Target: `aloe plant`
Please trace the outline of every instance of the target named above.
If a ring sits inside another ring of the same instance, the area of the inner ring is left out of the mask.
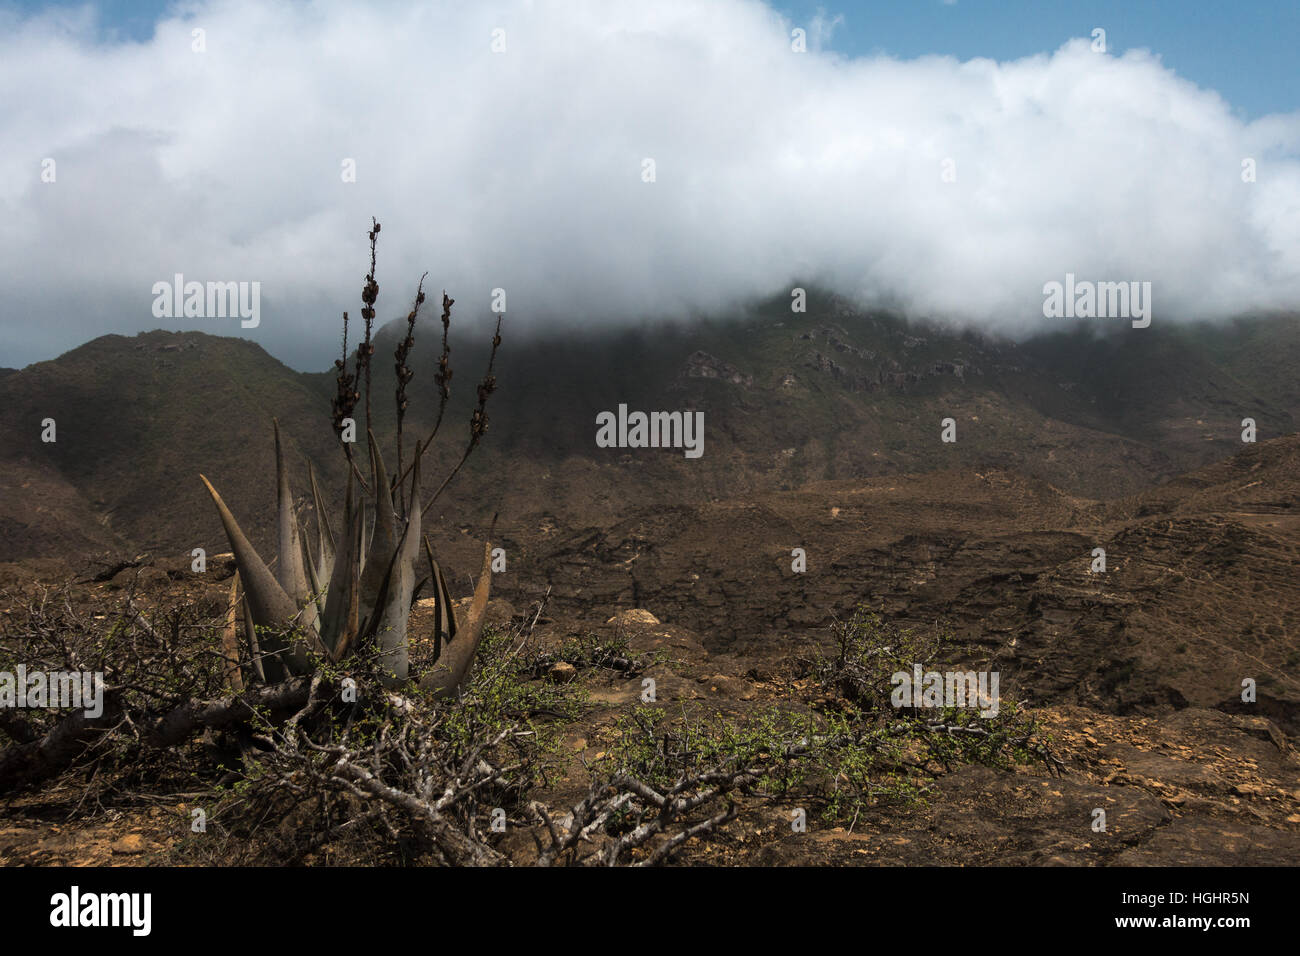
[[[245,622],[245,638],[256,677],[270,684],[312,672],[314,659],[336,662],[363,648],[376,652],[385,685],[397,689],[409,684],[409,619],[414,600],[424,582],[430,583],[435,603],[434,664],[418,684],[438,695],[455,695],[469,671],[479,645],[491,581],[491,543],[485,543],[483,565],[464,627],[459,629],[445,580],[422,528],[424,514],[477,445],[487,427],[486,400],[496,386],[492,372],[500,335],[499,320],[477,406],[471,418],[469,443],[462,458],[427,503],[421,495],[421,461],[440,427],[450,389],[447,334],[453,300],[443,294],[443,350],[437,377],[441,402],[432,435],[416,444],[410,466],[402,470],[402,425],[406,408],[405,387],[413,375],[406,364],[423,295],[422,280],[407,320],[407,335],[397,349],[397,472],[390,475],[370,426],[370,365],[372,332],[378,286],[375,280],[375,245],[380,226],[375,222],[370,233],[371,269],[362,292],[365,332],[352,373],[348,371],[347,316],[344,312],[343,358],[337,362],[339,395],[334,401],[334,426],[350,468],[342,512],[332,521],[312,469],[308,471],[317,526],[314,548],[303,533],[296,514],[278,421],[274,422],[276,457],[278,558],[274,574],[253,547],[210,480],[200,475],[215,503],[236,560]],[[364,379],[369,483],[359,473],[350,442],[342,441],[356,425],[351,415],[360,397],[353,386]],[[422,551],[428,574],[418,582]]]

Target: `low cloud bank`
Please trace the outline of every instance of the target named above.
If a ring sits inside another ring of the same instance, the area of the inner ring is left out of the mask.
[[[198,3],[160,24],[149,43],[102,43],[87,11],[0,22],[0,253],[0,346],[9,365],[47,357],[99,334],[165,327],[247,335],[298,367],[327,367],[341,309],[359,312],[369,215],[381,218],[380,317],[404,314],[420,273],[458,299],[457,316],[486,315],[493,288],[506,289],[508,321],[607,324],[713,309],[787,289],[796,278],[926,315],[1022,334],[1045,326],[1043,285],[1066,280],[1150,282],[1155,323],[1300,306],[1300,112],[1243,122],[1216,93],[1198,88],[1146,53],[1096,54],[1086,38],[1017,62],[843,58],[827,52],[813,23],[806,53],[792,51],[791,24],[758,1],[538,4],[524,1],[420,5]],[[199,281],[260,283],[261,321],[251,330],[234,318],[154,318],[152,286],[178,274]]]

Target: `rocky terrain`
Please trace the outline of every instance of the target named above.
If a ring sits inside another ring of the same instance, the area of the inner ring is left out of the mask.
[[[831,648],[831,625],[865,605],[893,624],[951,635],[967,667],[1000,671],[1003,699],[1021,702],[1048,733],[1064,774],[1034,766],[957,766],[938,776],[920,801],[872,808],[843,823],[791,833],[785,808],[745,797],[736,820],[676,854],[679,863],[784,864],[1258,865],[1300,863],[1300,434],[1300,389],[1284,371],[1300,340],[1294,316],[1118,339],[1076,330],[1018,345],[905,323],[826,300],[806,316],[782,315],[770,304],[738,322],[610,334],[571,344],[573,335],[506,343],[489,441],[434,510],[431,536],[454,593],[467,594],[493,514],[507,568],[494,575],[494,621],[522,623],[547,599],[535,633],[544,646],[587,634],[623,634],[636,652],[654,653],[660,706],[753,715],[774,704],[813,711],[822,705],[797,664]],[[163,332],[98,340],[57,360],[0,376],[0,488],[0,614],[42,586],[71,580],[79,601],[107,606],[134,587],[147,607],[225,595],[231,573],[220,528],[196,474],[209,474],[259,543],[270,538],[271,411],[279,417],[292,451],[312,461],[329,494],[343,479],[327,418],[331,378],[292,372],[249,343]],[[9,795],[0,811],[0,858],[8,863],[104,864],[173,861],[189,806],[183,791],[83,814],[75,784]],[[608,747],[612,724],[638,700],[640,679],[597,670],[572,675],[592,705],[564,731],[565,754],[543,794],[562,802],[583,790],[582,759]],[[592,440],[596,412],[618,406],[705,411],[706,455],[690,462],[677,450],[596,449]],[[470,392],[482,351],[457,348],[459,395]],[[204,576],[189,570],[193,546],[214,556]],[[58,442],[39,441],[42,418],[58,420]],[[1245,417],[1256,420],[1259,442],[1240,441]],[[952,417],[958,441],[941,441],[940,420]],[[1094,810],[1106,810],[1106,831],[1091,828]]]
[[[792,833],[786,808],[742,798],[739,815],[718,833],[681,851],[678,863],[700,865],[999,865],[1136,866],[1191,865],[1290,866],[1300,864],[1300,762],[1294,741],[1265,716],[1192,706],[1154,716],[1114,715],[1071,703],[1032,707],[1065,765],[1059,777],[1029,767],[1006,770],[964,765],[945,775],[916,804],[869,810],[847,825],[823,825],[810,816],[807,833]],[[7,864],[128,865],[175,862],[172,853],[186,838],[192,801],[183,794],[157,799],[157,805],[112,810],[91,820],[78,819],[76,791],[68,789],[10,799],[0,819],[0,860]],[[693,707],[740,716],[798,698],[800,689],[788,681],[782,656],[710,653],[696,633],[635,608],[596,628],[622,630],[634,650],[664,652],[664,662],[645,672],[656,679],[664,707]],[[636,703],[642,681],[585,675],[582,686],[594,702],[590,712],[566,732],[567,773],[557,774],[542,796],[560,800],[576,798],[586,786],[579,764],[606,746],[614,720]],[[593,626],[557,614],[540,628],[545,641]],[[513,846],[525,861],[531,845],[521,833]],[[1091,828],[1097,808],[1106,811],[1106,831]],[[505,619],[513,609],[498,601],[493,614]]]
[[[1003,698],[1024,702],[1046,730],[1067,772],[963,766],[941,777],[918,805],[870,810],[849,826],[813,826],[794,835],[779,811],[755,799],[722,831],[679,855],[679,862],[741,864],[1293,865],[1300,862],[1300,776],[1296,631],[1300,592],[1296,511],[1300,436],[1260,444],[1143,495],[1106,503],[1071,496],[1042,481],[999,471],[959,471],[814,485],[692,506],[637,509],[622,520],[569,529],[548,520],[504,535],[508,570],[495,576],[494,621],[523,620],[550,589],[538,639],[551,645],[587,633],[623,632],[634,650],[662,653],[652,675],[663,707],[700,706],[740,717],[776,703],[816,707],[791,665],[829,646],[828,624],[865,602],[896,622],[951,631],[968,649],[970,666],[1000,670]],[[12,797],[0,829],[0,857],[9,862],[116,863],[162,860],[183,835],[184,798],[82,824],[61,816],[74,793]],[[570,799],[581,789],[580,757],[599,751],[615,719],[637,703],[641,680],[598,673],[580,677],[595,706],[564,733],[575,761],[547,793]],[[151,603],[203,592],[219,597],[231,570],[221,559],[203,579],[174,558],[83,577],[79,586],[107,604],[127,586],[140,586]],[[55,560],[3,565],[0,584],[17,591],[73,571]],[[480,540],[466,529],[438,541],[454,581],[471,566]],[[1257,681],[1257,702],[1241,702],[1242,679]],[[1106,549],[1106,572],[1092,572],[1093,547]],[[791,550],[807,552],[807,571],[791,571]],[[1108,815],[1104,834],[1089,827],[1097,807]]]

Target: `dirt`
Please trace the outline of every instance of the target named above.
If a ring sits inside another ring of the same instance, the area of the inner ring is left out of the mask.
[[[594,708],[564,732],[574,758],[601,751],[614,720],[639,700],[642,676],[653,677],[663,706],[692,704],[743,717],[776,703],[804,706],[789,679],[791,661],[829,647],[829,625],[864,602],[898,625],[948,629],[973,664],[1001,671],[1003,699],[1019,700],[1045,726],[1067,773],[1052,777],[1041,767],[955,767],[914,804],[871,809],[847,825],[830,826],[810,812],[805,833],[792,831],[789,806],[742,797],[738,816],[718,833],[687,845],[675,858],[680,864],[845,865],[1295,865],[1300,863],[1300,763],[1297,752],[1300,525],[1296,508],[1300,436],[1255,448],[1144,495],[1105,504],[1066,493],[1040,480],[994,469],[815,484],[797,491],[750,494],[692,505],[633,509],[619,522],[569,528],[541,513],[502,523],[509,570],[495,576],[490,622],[525,619],[549,587],[551,596],[536,632],[543,644],[582,634],[624,633],[636,651],[658,653],[660,661],[636,679],[585,670],[562,677],[589,692]],[[88,814],[74,785],[9,798],[0,811],[0,857],[6,864],[131,865],[161,860],[189,832],[191,807],[174,793]],[[23,590],[72,576],[86,606],[107,606],[133,585],[145,610],[177,600],[223,599],[234,567],[216,554],[199,576],[184,557],[100,567],[36,559],[0,566],[0,589]],[[468,573],[481,557],[482,538],[470,525],[436,539],[454,591],[467,594]],[[562,804],[586,787],[580,758],[540,796]],[[1106,549],[1106,571],[1093,572],[1094,547]],[[795,548],[805,549],[806,571],[792,569]],[[430,623],[418,610],[411,625],[417,637]],[[1243,700],[1244,680],[1255,681],[1256,700]]]

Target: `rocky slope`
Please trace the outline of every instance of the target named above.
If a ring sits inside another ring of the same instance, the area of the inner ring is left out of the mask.
[[[500,514],[520,529],[552,516],[569,528],[589,519],[618,520],[643,503],[672,506],[803,487],[809,483],[948,470],[1010,470],[1093,500],[1133,494],[1238,450],[1242,418],[1255,418],[1261,440],[1292,432],[1300,415],[1300,391],[1287,385],[1276,359],[1300,348],[1300,323],[1290,317],[1258,319],[1227,330],[1173,327],[1104,332],[1085,325],[1018,344],[857,310],[841,300],[813,294],[807,314],[791,314],[787,302],[766,303],[729,319],[615,332],[551,330],[530,334],[507,327],[496,370],[499,387],[489,407],[491,434],[444,499],[449,522],[460,524]],[[132,338],[106,336],[58,358],[0,378],[0,480],[5,481],[0,558],[121,550],[163,552],[220,547],[221,532],[196,475],[207,473],[260,542],[269,530],[273,465],[270,417],[278,416],[303,484],[308,459],[331,494],[340,495],[344,471],[329,422],[331,375],[294,373],[249,342],[194,333],[151,332]],[[706,417],[704,456],[687,460],[680,450],[597,448],[595,416],[622,404],[633,410],[701,410]],[[453,342],[454,396],[430,474],[442,475],[459,456],[489,331],[467,327]],[[426,434],[433,414],[437,332],[426,326],[417,339],[408,428]],[[392,433],[392,330],[378,341],[373,385],[376,432]],[[58,442],[40,441],[45,418],[58,422]],[[954,419],[957,442],[941,442],[941,421]]]

